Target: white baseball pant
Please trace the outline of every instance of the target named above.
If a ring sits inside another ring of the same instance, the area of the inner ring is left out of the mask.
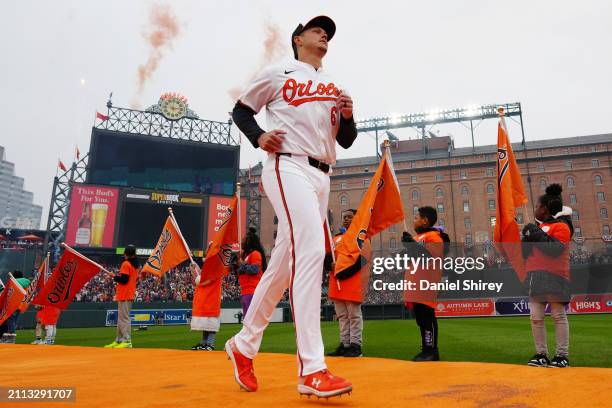
[[[262,171],[262,183],[278,219],[277,236],[268,266],[255,290],[251,304],[243,322],[243,328],[235,337],[235,343],[239,352],[251,359],[255,358],[260,346],[263,334],[275,309],[285,290],[289,288],[290,302],[296,335],[298,367],[298,376],[304,376],[325,369],[324,350],[320,326],[320,310],[323,264],[325,253],[325,242],[323,225],[327,212],[330,182],[328,175],[308,163],[308,158],[304,156],[279,156],[270,153]]]

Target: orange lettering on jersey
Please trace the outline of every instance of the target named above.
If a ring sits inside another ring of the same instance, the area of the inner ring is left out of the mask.
[[[334,83],[325,84],[321,83],[317,84],[315,90],[311,90],[313,83],[311,79],[306,84],[298,82],[291,78],[286,80],[282,91],[284,100],[291,106],[298,106],[306,102],[321,101],[334,101],[341,93]]]

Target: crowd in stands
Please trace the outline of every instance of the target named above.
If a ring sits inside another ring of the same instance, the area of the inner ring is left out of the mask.
[[[169,271],[161,278],[149,274],[141,275],[138,281],[136,291],[136,302],[155,302],[159,301],[166,302],[172,301],[183,302],[192,300],[194,291],[193,276],[188,266],[180,266]],[[115,285],[111,274],[99,273],[77,294],[75,300],[85,302],[102,302],[113,301]],[[232,273],[225,277],[222,286],[222,300],[227,301],[233,301],[240,300],[240,289],[236,275]],[[118,273],[118,268],[106,266],[106,269],[114,274]]]
[[[187,302],[192,301],[194,288],[192,275],[188,266],[184,265],[170,271],[160,278],[147,274],[140,277],[137,285],[136,302],[179,301]],[[93,278],[80,292],[76,297],[75,301],[90,302],[108,302],[113,301],[115,285],[111,274],[100,273]],[[402,291],[377,291],[372,289],[371,281],[375,278],[390,282],[397,282],[402,278],[396,273],[387,273],[371,277],[366,298],[364,304],[402,303]],[[585,249],[571,251],[571,264],[612,264],[612,253],[606,252],[594,253]],[[222,286],[222,301],[240,301],[240,289],[236,273],[233,271],[225,277]],[[506,261],[501,257],[490,252],[486,258],[489,267],[499,268],[506,266]],[[327,299],[328,277],[325,275],[322,292],[324,304],[332,304]],[[104,265],[110,272],[117,273],[118,268]],[[288,292],[284,293],[283,300],[288,302]]]

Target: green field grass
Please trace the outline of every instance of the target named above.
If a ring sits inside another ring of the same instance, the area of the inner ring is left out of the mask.
[[[442,359],[446,361],[464,361],[524,364],[535,353],[528,317],[506,317],[502,318],[456,318],[439,320],[439,346]],[[570,315],[570,362],[574,366],[612,367],[612,315]],[[381,320],[364,322],[364,356],[410,360],[420,349],[420,336],[414,320]],[[188,349],[200,339],[200,332],[190,332],[188,326],[153,326],[144,331],[133,330],[133,346],[139,348],[155,348]],[[100,347],[114,340],[115,327],[106,328],[58,329],[56,344]],[[270,325],[264,335],[261,351],[275,353],[295,353],[295,339],[292,323],[276,323]],[[326,351],[334,349],[339,344],[337,323],[323,321],[322,330]],[[217,350],[221,349],[225,341],[241,328],[236,324],[223,324],[217,338]],[[17,343],[30,343],[34,338],[34,330],[19,330],[17,338]],[[554,354],[554,334],[552,321],[547,317],[549,349]]]

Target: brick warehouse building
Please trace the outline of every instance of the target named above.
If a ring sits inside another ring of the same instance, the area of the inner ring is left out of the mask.
[[[412,231],[412,215],[419,206],[432,205],[438,209],[439,224],[444,225],[452,240],[468,245],[485,243],[492,239],[495,220],[496,145],[455,148],[451,136],[409,140],[391,143],[391,151],[406,213],[408,229]],[[563,185],[563,202],[574,209],[575,242],[587,241],[598,246],[610,239],[612,220],[612,133],[589,136],[532,141],[526,143],[526,150],[519,144],[512,144],[521,171],[529,203],[517,211],[520,225],[533,221],[533,204],[551,182]],[[332,175],[329,207],[332,227],[335,232],[340,227],[343,210],[357,208],[377,167],[377,158],[373,156],[338,160]],[[260,206],[260,231],[262,242],[268,253],[273,246],[277,226],[273,210],[263,191]],[[400,248],[403,225],[399,224],[392,227],[373,240],[373,248],[393,252]],[[261,164],[250,170],[251,180],[246,189],[253,198],[257,195]]]

